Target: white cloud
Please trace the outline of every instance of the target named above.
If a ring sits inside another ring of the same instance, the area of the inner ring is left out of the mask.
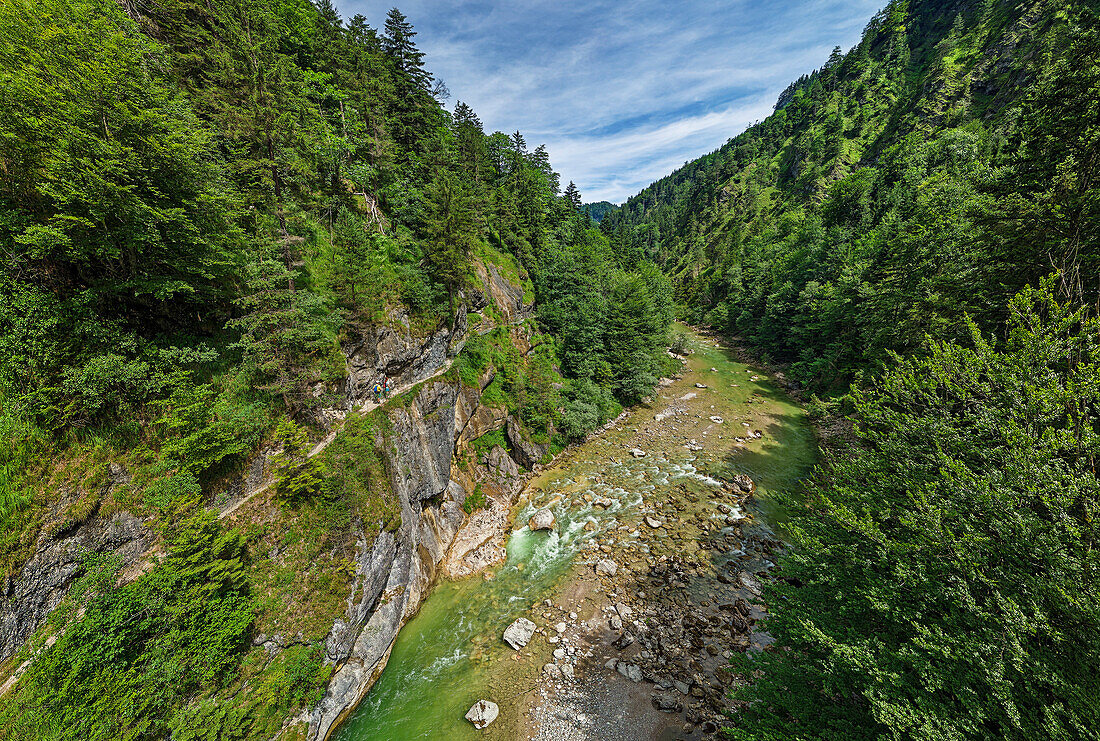
[[[593,0],[583,3],[543,0],[504,3],[487,0],[460,0],[445,4],[423,0],[409,0],[401,5],[419,32],[418,40],[432,72],[447,82],[455,99],[472,105],[489,130],[523,131],[530,144],[546,143],[564,182],[575,180],[586,199],[620,201],[689,160],[712,150],[770,112],[772,102],[790,81],[822,64],[835,44],[848,49],[882,0],[682,0],[674,4],[655,0]],[[392,0],[337,0],[345,16],[363,12],[371,24],[380,26]]]

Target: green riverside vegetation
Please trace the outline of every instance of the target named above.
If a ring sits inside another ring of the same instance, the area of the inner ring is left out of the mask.
[[[859,45],[788,87],[768,119],[646,189],[600,223],[620,252],[654,260],[672,277],[683,316],[739,337],[812,392],[808,410],[826,427],[852,430],[833,441],[809,489],[789,497],[791,547],[765,594],[774,646],[736,662],[748,684],[735,693],[734,739],[1097,739],[1100,735],[1098,540],[1100,413],[1097,309],[1100,277],[1100,5],[1079,0],[893,0],[871,20]]]

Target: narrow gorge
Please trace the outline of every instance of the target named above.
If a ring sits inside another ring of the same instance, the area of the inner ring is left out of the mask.
[[[1100,5],[1094,0],[825,0],[818,2],[410,3],[409,15],[366,0],[4,0],[0,15],[0,741],[997,741],[1100,740],[1100,248]]]

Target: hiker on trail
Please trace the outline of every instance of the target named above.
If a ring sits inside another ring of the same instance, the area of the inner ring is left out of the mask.
[[[379,403],[382,389],[380,385],[376,383],[373,388],[374,403]]]
[[[382,391],[382,398],[384,399],[388,398],[389,384],[388,380],[388,376],[384,377]]]

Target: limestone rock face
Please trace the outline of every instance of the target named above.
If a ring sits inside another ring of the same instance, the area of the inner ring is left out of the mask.
[[[439,381],[425,383],[409,405],[389,412],[393,431],[389,466],[391,485],[401,504],[401,526],[394,532],[382,532],[369,546],[364,539],[356,565],[355,579],[345,619],[336,621],[326,643],[327,660],[338,667],[331,679],[324,697],[311,713],[307,737],[310,741],[325,740],[336,726],[351,712],[381,674],[400,628],[416,612],[465,517],[461,505],[467,492],[450,478],[450,464],[454,450],[455,386]]]
[[[517,651],[527,645],[534,633],[536,628],[535,624],[529,620],[521,617],[508,626],[504,632],[503,638],[511,647]]]
[[[56,528],[46,527],[39,536],[34,552],[19,572],[0,581],[0,663],[14,655],[65,596],[74,580],[81,576],[83,560],[88,553],[115,553],[121,557],[124,574],[139,561],[142,555],[155,542],[155,536],[140,519],[126,512],[119,512],[106,516],[95,511],[82,522]],[[53,516],[63,518],[64,507],[68,502],[63,502]]]
[[[395,492],[405,501],[415,503],[438,496],[446,489],[450,479],[451,458],[454,450],[454,425],[456,390],[453,385],[436,380],[423,385],[412,403],[407,409],[399,408],[392,412],[395,473],[392,477]]]
[[[492,470],[496,471],[499,475],[507,477],[515,477],[519,475],[519,470],[517,464],[505,450],[498,445],[493,447],[485,460],[485,464]]]
[[[528,433],[514,416],[509,416],[506,421],[505,432],[508,443],[512,449],[512,453],[517,463],[530,470],[549,452],[549,444],[542,444],[533,442]]]
[[[465,716],[477,729],[483,729],[495,720],[499,714],[499,709],[496,703],[485,700],[479,700],[470,709]]]
[[[402,312],[395,312],[386,324],[372,327],[362,336],[349,343],[344,349],[347,360],[348,375],[344,392],[345,408],[351,408],[370,398],[370,390],[384,378],[389,378],[391,388],[398,388],[426,379],[446,367],[448,361],[458,355],[465,343],[468,329],[466,306],[462,305],[458,310],[453,326],[445,324],[427,337],[417,337],[411,332],[409,318]]]

